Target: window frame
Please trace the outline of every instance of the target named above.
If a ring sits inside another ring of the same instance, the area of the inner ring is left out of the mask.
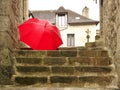
[[[67,46],[70,47],[75,46],[75,34],[67,34]]]

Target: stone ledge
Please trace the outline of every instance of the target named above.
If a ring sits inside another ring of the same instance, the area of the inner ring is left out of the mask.
[[[32,86],[15,86],[11,85],[11,86],[6,85],[4,86],[0,86],[0,89],[3,90],[120,90],[120,89],[110,88],[86,88],[72,87],[46,87]]]
[[[86,56],[91,57],[98,56],[96,57],[100,56],[98,57],[103,56],[101,57],[106,56],[108,56],[108,52],[105,50],[92,50],[86,49],[88,50],[47,50],[49,51],[45,50],[44,51],[42,50],[37,50],[39,51],[35,50],[16,50],[15,52],[15,56],[18,57],[26,57],[26,56],[30,58],[31,57],[36,57],[34,58],[39,57],[47,57],[45,56],[50,57],[62,57],[60,56],[65,57],[73,57]]]

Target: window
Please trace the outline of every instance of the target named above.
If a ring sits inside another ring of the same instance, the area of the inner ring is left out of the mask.
[[[59,19],[58,25],[61,26],[65,26],[65,15],[59,15],[58,18],[59,18],[58,21]]]
[[[65,14],[58,14],[58,17],[56,18],[58,18],[56,22],[58,23],[56,24],[60,27],[64,27],[67,26],[67,15]]]
[[[67,34],[67,46],[74,46],[75,40],[74,42],[75,38],[74,40],[74,34]]]

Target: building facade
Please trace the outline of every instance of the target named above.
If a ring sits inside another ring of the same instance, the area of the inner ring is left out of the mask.
[[[73,11],[65,9],[65,8],[61,6],[61,8],[60,6],[57,10],[53,10],[37,11],[32,11],[33,15],[35,18],[44,19],[48,20],[49,22],[55,25],[59,28],[63,42],[64,43],[60,46],[63,47],[72,47],[85,46],[85,43],[88,42],[93,42],[95,41],[96,31],[96,25],[100,22],[90,19],[89,18],[89,10],[86,6],[83,10],[83,15],[81,15]],[[90,35],[89,36],[89,37],[86,36]]]

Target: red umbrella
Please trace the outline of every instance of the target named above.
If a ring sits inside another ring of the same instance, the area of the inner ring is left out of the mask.
[[[28,45],[34,50],[55,50],[63,43],[61,37],[59,30],[57,27],[51,24],[46,20],[41,20],[36,18],[32,18],[30,19],[29,19],[19,26],[18,26],[20,34],[20,40]]]

